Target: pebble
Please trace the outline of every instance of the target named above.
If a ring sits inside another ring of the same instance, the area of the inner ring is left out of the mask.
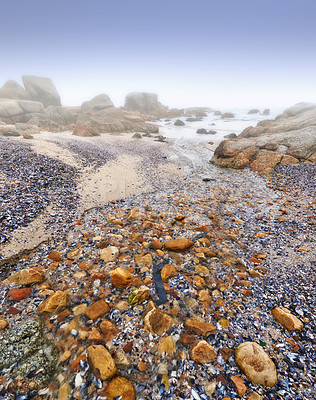
[[[68,292],[59,290],[52,294],[46,299],[38,306],[37,311],[38,314],[47,313],[56,313],[66,308],[68,300]]]
[[[45,276],[40,272],[34,269],[30,268],[28,269],[23,269],[13,274],[4,280],[3,279],[3,283],[8,284],[24,285],[30,285],[36,283],[42,283],[45,278]]]
[[[111,274],[111,282],[114,287],[118,289],[123,290],[130,286],[132,281],[132,274],[128,270],[121,267],[117,267]]]
[[[273,309],[272,308],[271,312],[274,318],[286,329],[290,331],[299,331],[303,329],[304,325],[301,320],[291,313],[287,308],[283,307],[277,307]]]
[[[164,243],[164,245],[165,249],[173,251],[184,251],[188,249],[194,245],[193,241],[189,239],[185,238],[179,238],[171,240],[170,240]]]
[[[188,331],[194,334],[198,335],[202,335],[203,337],[207,337],[212,334],[216,333],[217,329],[216,326],[202,321],[190,319],[185,320],[185,326]]]
[[[85,312],[85,313],[89,319],[94,320],[98,319],[98,318],[102,317],[110,311],[110,309],[107,303],[103,300],[99,300],[91,305]]]
[[[109,246],[101,250],[100,257],[103,260],[107,263],[108,262],[112,262],[116,260],[119,254],[119,250],[117,247],[113,246]]]

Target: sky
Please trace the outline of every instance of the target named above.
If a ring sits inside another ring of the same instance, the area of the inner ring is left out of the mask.
[[[316,102],[316,0],[101,0],[0,0],[1,12],[0,37],[0,87],[8,80],[13,79],[20,83],[22,75],[46,76],[52,79],[60,95],[63,105],[78,105],[101,93],[107,93],[117,107],[123,105],[126,94],[135,91],[141,91],[157,93],[161,102],[172,107],[206,106],[225,109],[240,107],[286,107],[301,101]]]

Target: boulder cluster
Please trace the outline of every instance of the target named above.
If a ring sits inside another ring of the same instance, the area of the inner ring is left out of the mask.
[[[276,165],[281,164],[285,165],[298,163],[300,161],[311,163],[316,163],[316,104],[304,103],[299,103],[287,109],[280,115],[273,120],[266,120],[259,122],[256,127],[248,127],[237,137],[222,141],[215,151],[211,161],[213,164],[223,167],[240,169],[249,166],[253,170],[258,172],[263,175],[271,173]]]
[[[159,102],[157,94],[136,92],[126,95],[125,107],[119,108],[115,107],[107,94],[99,94],[89,101],[85,101],[80,107],[65,107],[61,105],[60,97],[54,84],[49,78],[32,76],[22,76],[24,87],[12,80],[7,81],[0,90],[0,135],[9,136],[22,136],[27,139],[32,139],[34,134],[38,134],[42,130],[54,132],[72,131],[74,135],[83,136],[96,136],[102,133],[110,133],[139,132],[149,135],[159,132],[159,128],[155,125],[151,124],[145,121],[182,116],[185,110],[170,109]]]

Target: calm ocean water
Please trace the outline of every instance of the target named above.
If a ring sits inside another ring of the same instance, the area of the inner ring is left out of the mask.
[[[224,110],[221,112],[230,112],[234,114],[236,118],[231,118],[223,119],[212,112],[201,121],[191,122],[187,122],[185,117],[180,118],[185,124],[185,126],[175,126],[174,123],[177,118],[167,121],[163,120],[159,121],[160,128],[160,132],[167,137],[179,139],[181,138],[186,139],[193,139],[197,141],[211,140],[214,141],[222,140],[224,136],[230,133],[236,133],[237,135],[243,131],[247,126],[256,126],[259,121],[269,119],[273,119],[278,115],[282,113],[284,109],[271,109],[268,116],[260,114],[248,114],[249,109],[239,109]],[[209,131],[212,130],[218,132],[214,135],[209,135],[197,134],[196,131],[200,128],[204,128]]]

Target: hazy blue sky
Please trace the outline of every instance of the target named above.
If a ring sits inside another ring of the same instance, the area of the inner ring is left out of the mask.
[[[21,82],[21,75],[28,74],[50,77],[55,84],[65,105],[77,105],[101,93],[108,93],[117,106],[123,104],[125,95],[132,91],[145,91],[156,92],[163,103],[173,106],[207,105],[217,107],[260,106],[287,106],[299,101],[316,101],[316,0],[99,0],[1,0],[0,49],[0,87],[10,78]]]

